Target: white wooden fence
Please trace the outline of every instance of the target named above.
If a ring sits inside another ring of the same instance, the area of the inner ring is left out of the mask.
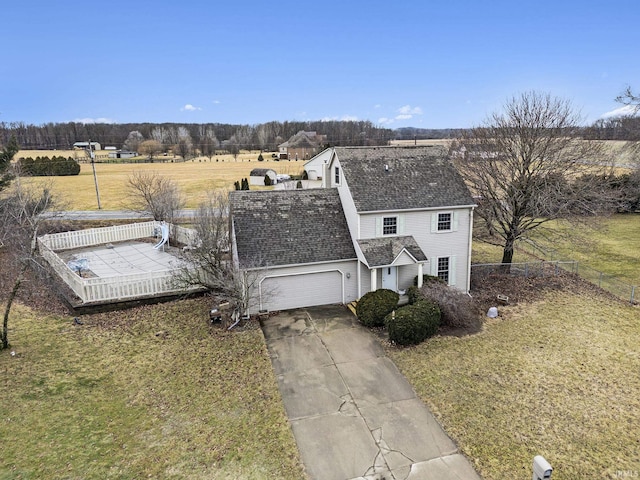
[[[82,278],[67,265],[55,252],[65,250],[138,239],[153,236],[161,222],[152,221],[140,223],[45,235],[38,238],[39,251],[43,257],[60,277],[73,291],[83,303],[105,303],[132,299],[140,297],[149,297],[187,292],[198,288],[186,289],[175,282],[177,270],[169,270],[110,277]],[[177,241],[189,245],[194,244],[195,232],[187,228],[171,226]]]
[[[45,235],[37,239],[43,244],[47,245],[51,250],[56,251],[79,248],[110,243],[120,242],[154,236],[154,230],[160,226],[160,222],[152,221],[147,222],[137,223],[125,225],[96,228]]]

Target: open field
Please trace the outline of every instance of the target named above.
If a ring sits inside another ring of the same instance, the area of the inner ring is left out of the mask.
[[[15,356],[6,351],[0,352],[0,371],[2,375],[0,427],[0,479],[73,478],[94,479],[117,478],[299,479],[303,477],[296,447],[281,401],[262,334],[258,328],[230,333],[207,324],[209,303],[206,297],[112,313],[82,316],[83,325],[75,325],[70,317],[50,315],[19,306],[12,311],[10,334]]]
[[[553,478],[559,480],[620,478],[618,471],[633,472],[632,476],[640,475],[640,446],[637,435],[640,427],[640,347],[637,341],[640,331],[638,309],[592,293],[549,292],[537,302],[501,308],[499,319],[489,321],[481,334],[464,337],[435,337],[416,347],[402,349],[390,348],[388,353],[441,422],[486,480],[531,478],[531,461],[535,455],[542,455],[554,466]]]
[[[599,228],[576,232],[575,227],[569,226],[563,227],[569,230],[566,241],[550,243],[541,239],[537,239],[547,254],[547,260],[575,260],[592,268],[617,277],[621,280],[631,285],[640,285],[640,214],[618,214],[610,217],[599,219]]]
[[[250,171],[255,168],[272,168],[278,173],[297,175],[302,173],[304,161],[273,161],[269,154],[265,154],[265,161],[257,162],[258,153],[239,155],[237,161],[230,155],[215,156],[212,161],[204,157],[184,162],[162,162],[163,156],[153,163],[95,163],[102,208],[106,210],[117,210],[129,208],[127,184],[128,179],[134,171],[156,172],[175,181],[187,198],[186,208],[196,208],[201,201],[205,200],[208,191],[219,189],[232,189],[235,181],[249,176]],[[52,182],[54,191],[60,194],[64,203],[68,205],[65,209],[74,210],[94,210],[98,208],[93,174],[91,164],[82,163],[79,176],[57,177],[38,177],[27,180],[31,182]]]

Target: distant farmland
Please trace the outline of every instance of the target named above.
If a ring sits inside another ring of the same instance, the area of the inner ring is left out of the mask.
[[[240,154],[236,160],[230,155],[217,155],[212,158],[201,157],[183,162],[162,161],[168,157],[157,157],[153,163],[102,163],[96,162],[95,166],[102,209],[109,210],[125,209],[129,207],[127,182],[131,174],[135,171],[155,172],[161,175],[169,177],[177,183],[187,200],[186,208],[196,208],[201,201],[205,200],[208,191],[220,189],[232,189],[235,181],[248,178],[251,170],[255,168],[272,168],[278,173],[293,175],[301,175],[304,161],[274,161],[269,153],[263,153],[265,161],[257,162],[258,152]],[[68,210],[94,210],[98,209],[93,173],[91,163],[81,163],[81,171],[78,176],[60,177],[39,177],[27,179],[29,183],[51,182],[54,191],[60,195]],[[72,156],[73,151],[37,151],[40,156],[51,156],[55,155]],[[35,156],[33,151],[20,151],[16,157]],[[78,155],[84,154],[76,151]]]

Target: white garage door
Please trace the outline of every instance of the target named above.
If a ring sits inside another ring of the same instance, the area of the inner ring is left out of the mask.
[[[343,303],[342,284],[342,274],[337,271],[324,272],[270,277],[263,279],[261,291],[263,308],[270,311],[281,310],[310,306]]]

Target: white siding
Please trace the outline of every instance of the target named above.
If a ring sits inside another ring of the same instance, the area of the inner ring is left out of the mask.
[[[458,209],[452,208],[444,208],[439,210],[396,212],[402,215],[403,233],[398,235],[412,235],[428,258],[430,263],[433,258],[440,257],[455,257],[455,266],[454,277],[451,282],[457,288],[464,291],[468,290],[469,245],[468,244],[471,226],[471,208]],[[395,212],[361,214],[359,224],[360,238],[364,239],[377,237],[376,227],[377,219],[386,216],[391,216]],[[453,212],[452,222],[453,230],[446,232],[432,231],[432,219],[437,219],[438,212]],[[430,265],[423,270],[425,274],[431,271]]]
[[[408,265],[398,268],[398,289],[406,289],[414,284],[414,279],[418,273],[418,267],[418,264]],[[423,270],[423,274],[425,273]]]
[[[357,298],[357,270],[355,261],[297,266],[270,269],[258,283],[250,309],[250,313],[256,313],[260,308],[272,311],[335,303],[349,303]]]

